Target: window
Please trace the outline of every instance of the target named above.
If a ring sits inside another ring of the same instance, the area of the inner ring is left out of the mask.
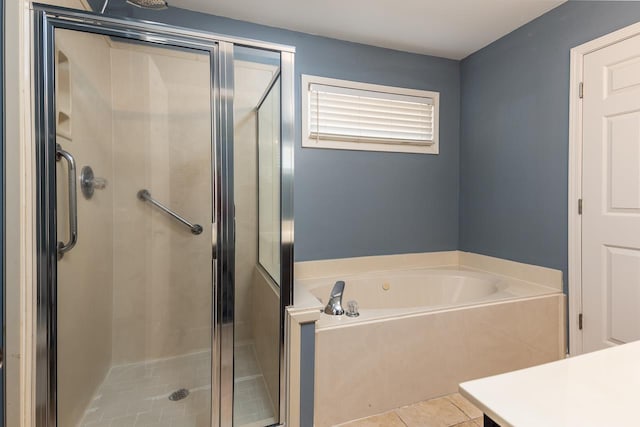
[[[427,91],[384,86],[304,75],[302,81],[303,147],[317,148],[438,154],[439,93]]]

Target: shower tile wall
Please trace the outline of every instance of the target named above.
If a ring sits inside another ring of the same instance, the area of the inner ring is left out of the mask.
[[[279,390],[279,369],[280,365],[279,326],[280,299],[278,290],[274,288],[263,271],[255,269],[253,277],[252,289],[252,300],[253,304],[252,315],[252,327],[255,350],[260,362],[264,379],[274,412],[277,414]]]
[[[78,199],[79,237],[76,247],[60,260],[58,275],[58,343],[58,370],[60,381],[58,390],[60,426],[72,426],[79,420],[94,391],[107,373],[111,362],[113,257],[112,234],[113,193],[111,186],[97,192],[90,201],[80,195]],[[111,82],[108,39],[102,37],[58,31],[56,46],[68,60],[67,64],[70,76],[68,89],[62,89],[71,98],[64,109],[70,118],[70,126],[64,137],[58,136],[58,142],[75,155],[78,170],[89,163],[98,176],[112,180]],[[67,218],[69,213],[67,205],[67,176],[66,167],[58,169],[59,190],[61,194],[58,208],[60,236],[68,236]],[[75,313],[66,317],[64,313]]]
[[[114,143],[114,200],[115,210],[114,237],[114,292],[113,365],[185,354],[209,348],[212,298],[211,272],[211,192],[210,160],[211,156],[209,69],[208,56],[114,43],[112,55],[114,114],[113,121]],[[149,190],[152,196],[204,228],[203,234],[194,236],[183,225],[136,198],[137,191],[144,188]]]

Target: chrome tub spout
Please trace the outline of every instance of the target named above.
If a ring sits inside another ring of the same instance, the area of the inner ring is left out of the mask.
[[[344,315],[344,310],[342,306],[342,298],[345,285],[345,281],[337,281],[334,285],[331,292],[329,301],[327,305],[324,310],[325,313],[331,315]]]

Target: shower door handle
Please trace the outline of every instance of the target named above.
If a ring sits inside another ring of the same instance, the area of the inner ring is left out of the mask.
[[[57,243],[58,259],[61,259],[65,253],[69,251],[76,245],[78,236],[77,213],[77,198],[76,175],[76,165],[74,157],[68,152],[63,149],[60,144],[56,144],[56,161],[66,160],[68,167],[68,187],[69,196],[68,200],[69,234],[69,239],[67,243],[60,241]]]

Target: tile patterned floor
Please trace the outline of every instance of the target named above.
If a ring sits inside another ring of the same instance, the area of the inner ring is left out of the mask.
[[[78,427],[201,427],[210,426],[210,401],[211,397],[210,376],[210,352],[200,352],[192,354],[165,359],[112,367],[93,399]],[[264,380],[257,361],[254,348],[250,341],[236,346],[235,354],[235,368],[236,372],[234,416],[236,426],[249,427],[261,427],[274,423],[272,406],[268,396]],[[180,388],[186,388],[191,393],[184,400],[172,401],[168,399],[169,394]]]
[[[460,395],[456,393],[451,395],[417,403],[374,416],[341,424],[340,427],[457,427],[483,427],[482,412]]]

